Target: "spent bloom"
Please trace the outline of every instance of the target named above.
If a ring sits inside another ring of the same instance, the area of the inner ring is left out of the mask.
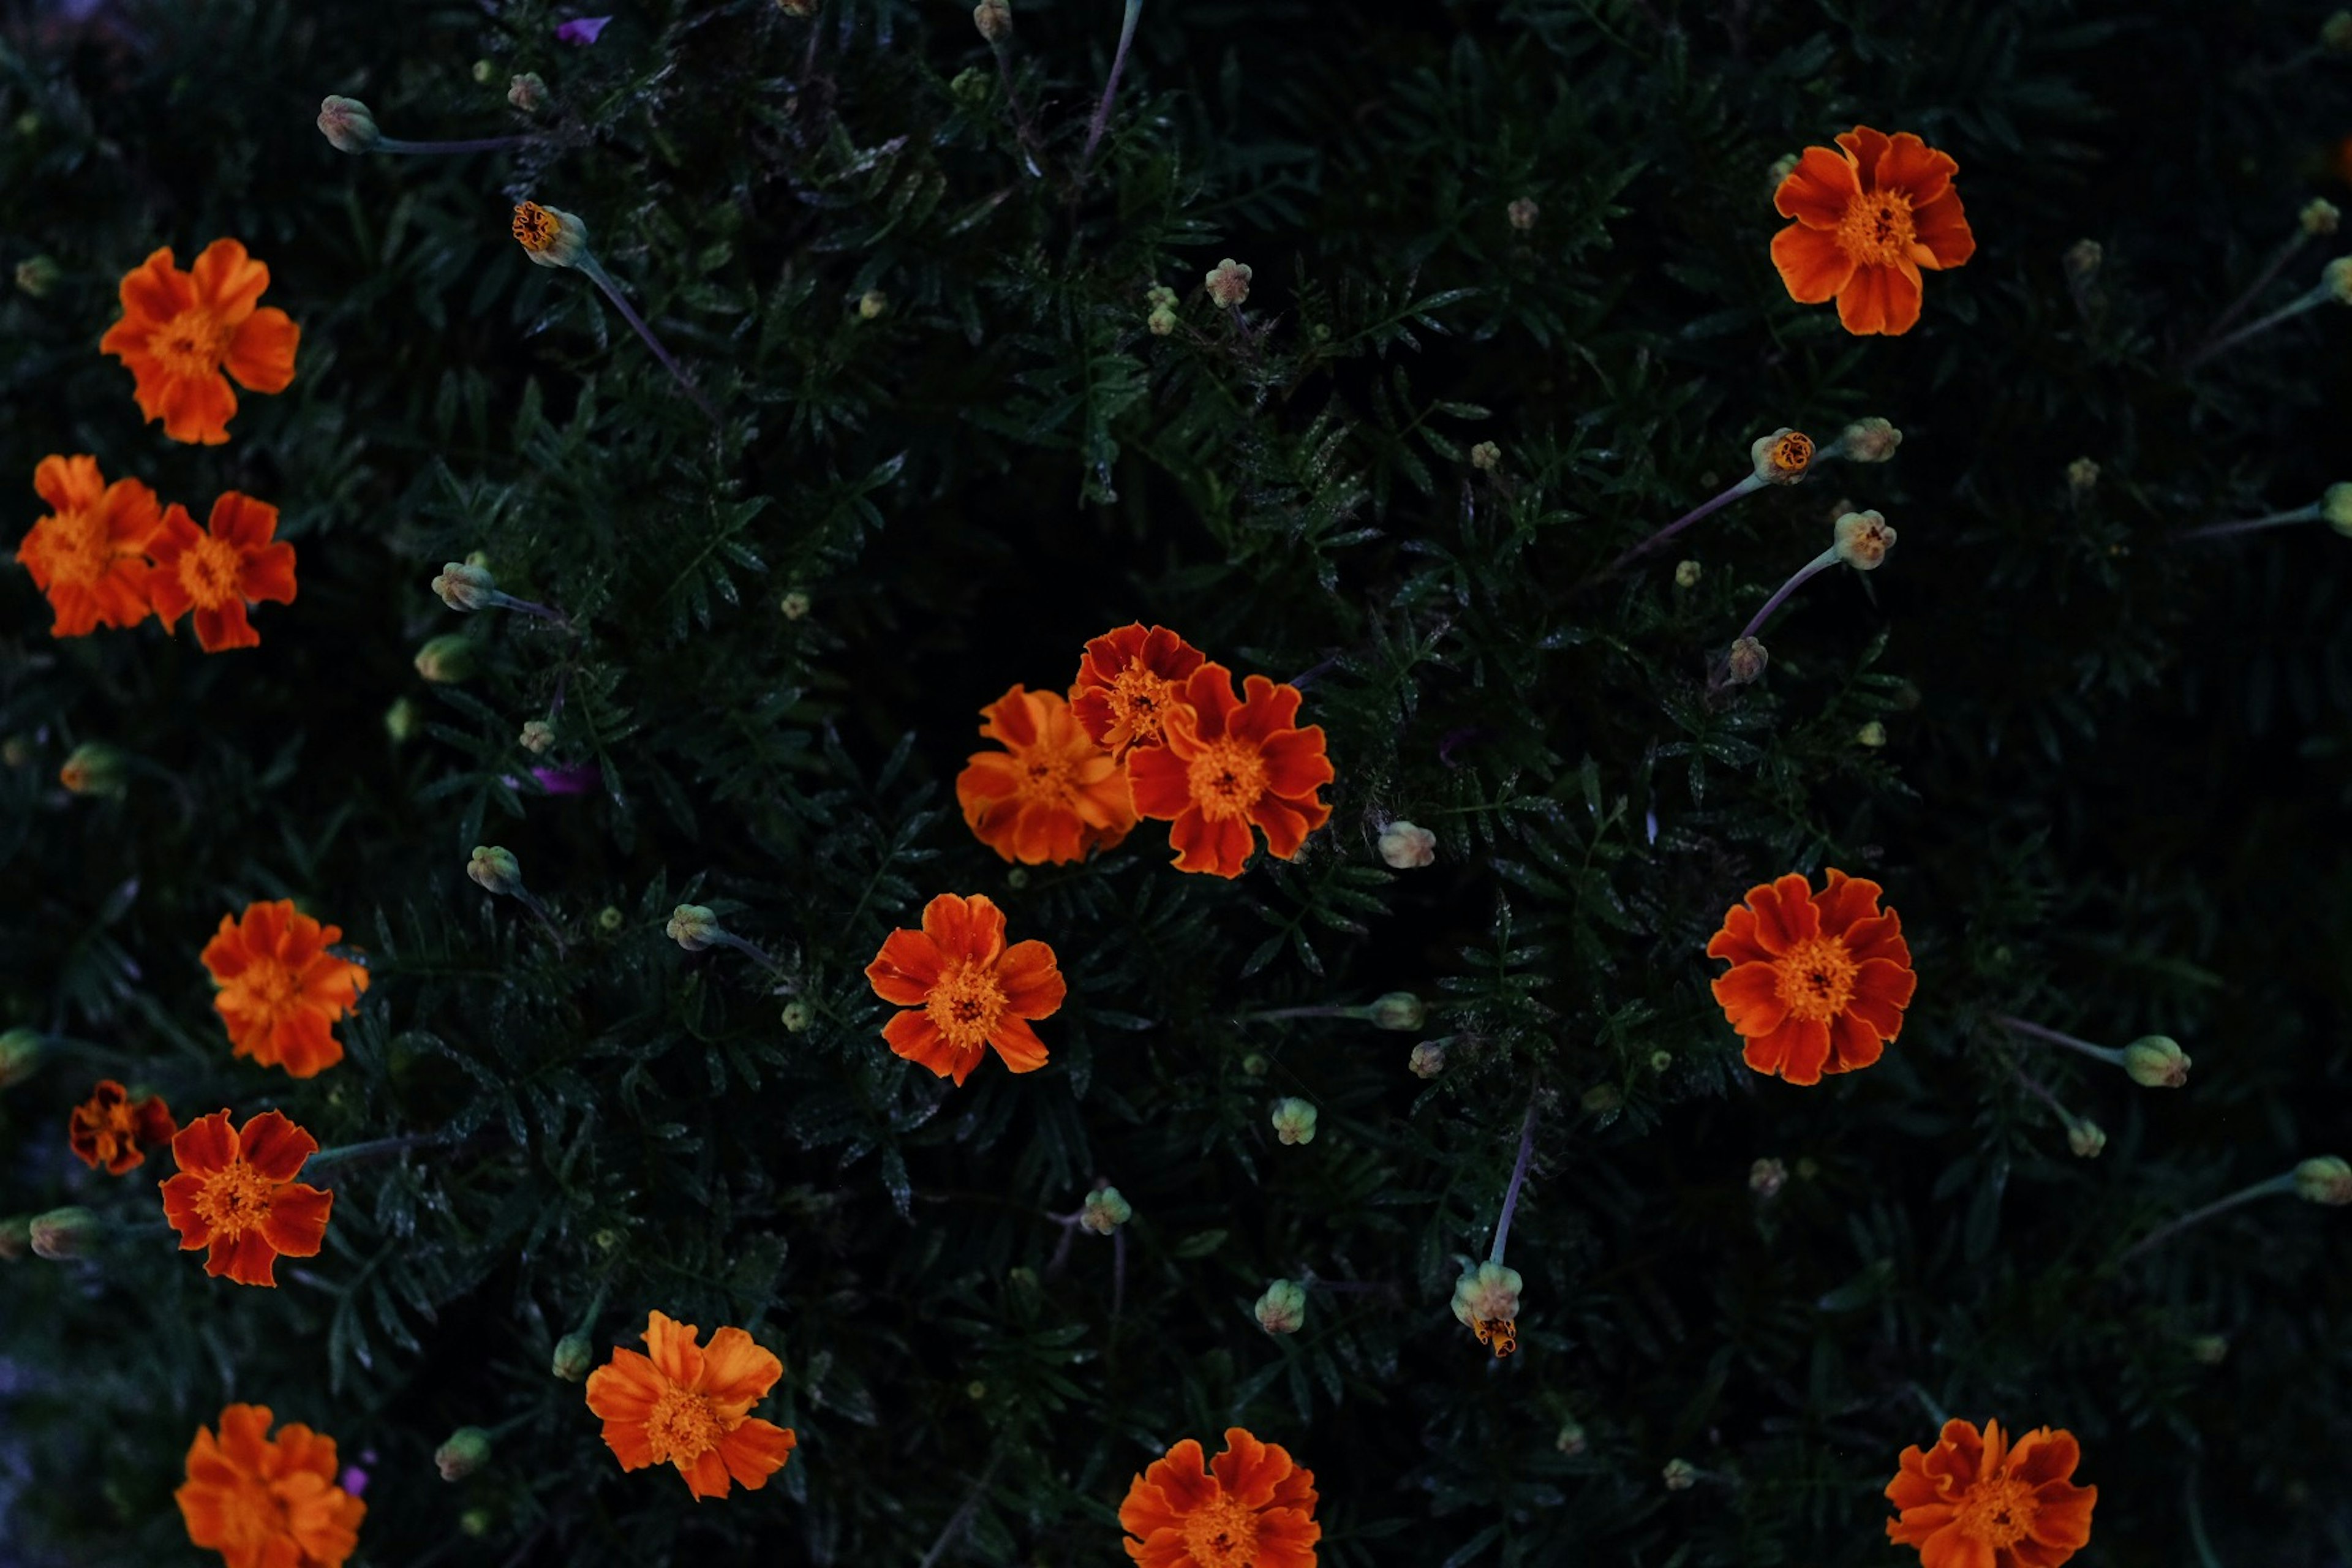
[[[1008,0],[982,0],[974,8],[972,16],[976,29],[984,39],[992,45],[999,44],[1011,36],[1013,29],[1013,16]]]
[[[588,1374],[593,1363],[593,1346],[585,1333],[575,1331],[565,1335],[557,1342],[551,1354],[550,1369],[551,1375],[563,1382],[581,1383]]]
[[[603,1437],[627,1471],[668,1462],[679,1472],[695,1499],[726,1498],[733,1481],[756,1491],[787,1462],[797,1443],[795,1432],[748,1415],[782,1374],[782,1362],[739,1327],[720,1327],[707,1346],[698,1344],[699,1329],[653,1310],[642,1338],[650,1354],[615,1346],[611,1362],[588,1375],[585,1403],[604,1422]]]
[[[85,1257],[100,1232],[100,1223],[93,1211],[82,1206],[64,1206],[30,1217],[26,1234],[32,1252],[49,1261],[63,1261]]]
[[[1302,697],[1298,689],[1253,673],[1245,680],[1246,699],[1235,700],[1229,669],[1212,661],[1194,670],[1178,691],[1184,704],[1166,713],[1164,745],[1130,753],[1129,765],[1134,805],[1141,816],[1169,821],[1178,869],[1238,878],[1254,848],[1252,826],[1263,831],[1268,852],[1284,860],[1297,856],[1307,834],[1327,822],[1331,811],[1317,792],[1337,776],[1326,755],[1322,727],[1295,725]]]
[[[70,1150],[93,1170],[102,1168],[110,1174],[121,1175],[142,1163],[146,1151],[170,1143],[178,1128],[164,1100],[153,1095],[133,1101],[124,1085],[115,1079],[100,1080],[89,1100],[69,1113],[68,1140]]]
[[[508,96],[509,106],[525,112],[534,112],[543,106],[547,99],[548,88],[544,79],[537,71],[511,75]]]
[[[1454,1315],[1465,1326],[1471,1328],[1479,1343],[1490,1349],[1497,1359],[1507,1358],[1517,1350],[1516,1322],[1523,1280],[1518,1272],[1495,1261],[1466,1265],[1456,1284],[1452,1301]]]
[[[1425,868],[1434,862],[1437,839],[1433,832],[1403,819],[1386,825],[1380,835],[1378,847],[1383,861],[1393,869]]]
[[[446,563],[440,573],[431,580],[432,592],[450,609],[463,613],[478,611],[496,604],[497,584],[494,574],[484,566],[464,562]]]
[[[1434,1078],[1444,1071],[1446,1057],[1445,1046],[1437,1042],[1422,1042],[1414,1047],[1409,1055],[1408,1068],[1417,1077],[1426,1079]]]
[[[515,206],[510,231],[534,264],[555,268],[574,268],[587,253],[588,232],[583,222],[572,214],[529,201]]]
[[[492,1456],[492,1440],[489,1433],[481,1427],[467,1425],[456,1430],[434,1453],[434,1462],[443,1479],[449,1482],[461,1480],[479,1471]]]
[[[1881,886],[1832,868],[1821,892],[1811,892],[1805,877],[1794,873],[1750,889],[1744,902],[1732,906],[1706,948],[1707,956],[1729,960],[1734,967],[1712,983],[1713,994],[1744,1043],[1743,1058],[1753,1069],[1797,1084],[1818,1084],[1822,1075],[1870,1066],[1898,1034],[1916,982],[1896,912],[1880,910]]]
[[[153,571],[145,552],[163,517],[156,496],[147,485],[131,479],[106,481],[94,457],[50,455],[37,465],[33,488],[52,510],[36,522],[15,555],[49,601],[53,614],[52,637],[85,637],[100,626],[127,628],[142,621],[152,610],[148,586]]]
[[[1897,537],[1882,514],[1874,510],[1843,514],[1834,524],[1834,549],[1837,558],[1858,570],[1870,571],[1880,565]]]
[[[1846,426],[1836,444],[1837,449],[1847,460],[1864,463],[1877,463],[1891,459],[1903,440],[1902,432],[1884,416],[1869,416]]]
[[[222,1410],[217,1438],[210,1428],[200,1427],[185,1456],[185,1482],[174,1493],[192,1544],[220,1552],[229,1568],[341,1568],[354,1550],[367,1506],[338,1482],[337,1443],[300,1424],[289,1424],[269,1437],[273,1414],[269,1407],[234,1403]]]
[[[1126,1553],[1139,1568],[1313,1568],[1321,1527],[1312,1518],[1318,1499],[1311,1471],[1296,1465],[1288,1452],[1236,1426],[1224,1432],[1225,1450],[1209,1462],[1199,1441],[1184,1437],[1134,1479],[1119,1510]]]
[[[168,1224],[179,1234],[182,1251],[209,1248],[205,1273],[247,1285],[275,1287],[274,1266],[278,1257],[309,1258],[320,1252],[334,1194],[293,1180],[319,1145],[312,1136],[277,1110],[265,1111],[233,1130],[226,1109],[192,1122],[173,1138],[171,1146],[180,1172],[160,1184]]]
[[[1775,209],[1794,221],[1773,237],[1771,257],[1791,298],[1808,305],[1836,299],[1842,325],[1853,334],[1906,333],[1918,320],[1922,297],[1921,270],[1959,267],[1972,256],[1976,244],[1951,180],[1958,162],[1908,132],[1890,136],[1863,125],[1835,137],[1840,150],[1810,146],[1774,195]]]
[[[1171,629],[1134,623],[1091,639],[1086,647],[1070,700],[1071,712],[1093,741],[1123,761],[1134,748],[1162,744],[1168,712],[1184,704],[1183,683],[1204,664],[1205,656]]]
[[[1998,1422],[1988,1421],[1981,1435],[1968,1420],[1946,1421],[1931,1451],[1911,1445],[1900,1455],[1898,1473],[1885,1489],[1900,1516],[1885,1522],[1889,1542],[1919,1548],[1923,1568],[2056,1568],[2089,1542],[2097,1488],[2076,1486],[2071,1480],[2081,1455],[2071,1432],[2042,1427],[2008,1442]]]
[[[1254,1306],[1254,1313],[1261,1328],[1267,1333],[1278,1335],[1297,1332],[1303,1325],[1307,1303],[1306,1290],[1298,1283],[1286,1279],[1277,1279],[1271,1282]]]
[[[248,605],[259,602],[291,603],[297,595],[296,553],[292,545],[274,539],[278,515],[277,507],[233,490],[215,498],[205,528],[200,531],[186,510],[175,502],[166,510],[147,550],[155,565],[149,590],[154,611],[168,629],[184,614],[190,614],[201,649],[207,653],[258,646],[261,638],[248,618]]]
[[[1752,1163],[1748,1180],[1748,1188],[1759,1196],[1769,1200],[1781,1191],[1788,1178],[1788,1170],[1784,1161],[1772,1157],[1761,1157]]]
[[[1311,1142],[1315,1136],[1318,1119],[1318,1109],[1309,1101],[1295,1097],[1287,1097],[1276,1100],[1270,1110],[1270,1121],[1280,1142],[1286,1145],[1297,1145]]]
[[[200,956],[218,989],[215,1001],[237,1056],[249,1057],[262,1066],[282,1066],[294,1079],[308,1079],[341,1059],[344,1051],[330,1026],[354,1008],[370,978],[366,968],[325,951],[342,938],[342,931],[298,912],[291,900],[250,903],[241,916],[226,916]]]
[[[885,1025],[883,1036],[893,1053],[926,1066],[961,1086],[992,1047],[1013,1072],[1024,1073],[1045,1066],[1048,1051],[1030,1024],[1057,1012],[1067,990],[1050,945],[1034,939],[1006,946],[1003,911],[984,895],[941,894],[926,905],[920,929],[893,931],[865,972],[880,998],[903,1009]]]
[[[1223,259],[1204,275],[1204,286],[1214,303],[1222,308],[1238,307],[1247,300],[1254,272],[1251,268],[1229,258]]]
[[[1809,436],[1787,426],[1758,438],[1751,446],[1751,461],[1756,480],[1770,485],[1791,485],[1804,479],[1815,458],[1815,444]]]
[[[1096,849],[1111,847],[1124,838],[1137,822],[1124,770],[1109,752],[1089,737],[1062,696],[1051,691],[1030,692],[1018,684],[983,709],[980,733],[1005,749],[972,753],[956,781],[956,794],[967,824],[978,838],[1009,862],[1057,864],[1083,859]]]
[[[119,796],[124,793],[129,759],[120,749],[100,742],[86,742],[77,746],[61,765],[58,775],[59,782],[68,791],[79,796]]]
[[[1502,453],[1499,445],[1491,441],[1483,441],[1475,444],[1471,449],[1470,459],[1473,467],[1481,472],[1492,472],[1499,468],[1502,460]]]
[[[1769,663],[1769,652],[1761,641],[1751,635],[1736,639],[1727,653],[1726,664],[1727,679],[1733,685],[1749,684],[1761,677]]]
[[[293,380],[299,328],[281,309],[257,306],[269,281],[269,270],[235,239],[222,237],[205,247],[187,272],[178,269],[170,247],[159,248],[121,279],[119,292],[124,313],[100,340],[100,352],[121,358],[135,377],[135,398],[146,420],[163,420],[166,436],[175,441],[217,445],[228,440],[227,424],[238,406],[229,378],[251,392],[272,394],[283,391]]]

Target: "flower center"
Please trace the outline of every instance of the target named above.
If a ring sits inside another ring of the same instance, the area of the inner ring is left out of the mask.
[[[1909,197],[1898,191],[1884,190],[1858,195],[1851,202],[1836,233],[1837,243],[1857,264],[1892,267],[1906,257],[1916,237]]]
[[[1017,790],[1021,797],[1057,807],[1069,807],[1075,794],[1075,781],[1071,765],[1066,758],[1033,752],[1021,758],[1023,773]]]
[[[2037,1504],[2032,1487],[2020,1479],[2001,1477],[1980,1479],[1957,1511],[1954,1521],[1962,1533],[1975,1538],[1996,1549],[2008,1547],[2026,1535],[2036,1519]]]
[[[560,231],[560,221],[538,204],[525,202],[515,208],[512,224],[512,235],[527,250],[535,254],[546,251],[554,242]]]
[[[1202,751],[1189,763],[1188,783],[1191,798],[1211,820],[1242,817],[1265,795],[1268,782],[1265,763],[1255,751],[1229,737],[1204,743]]]
[[[1255,1513],[1232,1498],[1223,1496],[1189,1512],[1184,1527],[1184,1542],[1188,1553],[1198,1568],[1247,1568],[1256,1561],[1257,1521]]]
[[[199,376],[218,372],[234,331],[214,310],[201,305],[181,311],[149,338],[148,351],[171,375]]]
[[[646,1420],[646,1431],[656,1462],[690,1461],[718,1446],[722,1432],[706,1396],[673,1384],[665,1389]]]
[[[1776,962],[1778,996],[1787,1005],[1790,1016],[1800,1020],[1825,1022],[1843,1011],[1853,995],[1859,967],[1840,937],[1816,937],[1797,942]]]
[[[297,975],[284,964],[265,959],[251,965],[224,988],[236,1008],[272,1020],[286,1011],[295,1003],[299,988]]]
[[[1008,1001],[991,969],[965,960],[949,967],[931,989],[925,1008],[930,1019],[956,1049],[966,1052],[982,1046],[1002,1017]]]
[[[85,585],[98,582],[108,573],[118,554],[135,555],[137,551],[117,551],[94,508],[59,512],[49,522],[44,542],[48,547],[48,567],[56,583]]]
[[[1147,745],[1161,743],[1163,716],[1168,704],[1172,683],[1139,666],[1131,666],[1120,671],[1106,696],[1115,721],[1107,738],[1114,745],[1124,743]]]
[[[230,1556],[239,1548],[253,1554],[247,1560],[259,1562],[263,1552],[290,1535],[292,1527],[289,1502],[257,1477],[239,1474],[223,1510],[224,1546],[231,1549]]]
[[[234,543],[206,535],[184,550],[177,563],[180,584],[199,609],[216,610],[242,599],[240,581],[241,553]]]
[[[240,1158],[224,1170],[205,1177],[204,1187],[194,1200],[194,1209],[214,1231],[232,1237],[259,1226],[269,1213],[271,1193],[275,1184]]]
[[[1491,1349],[1498,1360],[1508,1356],[1516,1351],[1517,1345],[1515,1320],[1507,1319],[1479,1319],[1475,1321],[1473,1327],[1474,1333],[1480,1343]]]

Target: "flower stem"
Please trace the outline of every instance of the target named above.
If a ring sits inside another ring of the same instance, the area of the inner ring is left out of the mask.
[[[2214,320],[2207,332],[2208,341],[2229,327],[2277,277],[2288,262],[2302,247],[2306,236],[2298,232],[2278,249],[2244,291]]]
[[[1538,1109],[1537,1099],[1531,1096],[1523,1121],[1516,1163],[1503,1201],[1489,1260],[1499,1267],[1504,1261],[1505,1250],[1517,1204],[1520,1196],[1530,1159]]]
[[[2210,341],[2182,362],[2182,370],[2190,369],[2227,349],[2272,327],[2327,301],[2332,297],[2326,286],[2323,284],[2309,290],[2288,304],[2226,335]]]
[[[1838,562],[1837,550],[1832,546],[1793,574],[1771,597],[1758,610],[1740,635],[1741,638],[1753,637],[1772,614],[1804,583]]]
[[[540,139],[530,135],[507,135],[488,138],[443,141],[412,141],[381,136],[370,151],[400,154],[455,154],[496,150],[522,144]]]
[[[1314,1005],[1265,1010],[1234,1016],[1234,1023],[1260,1022],[1307,1017],[1324,1017],[1368,1020],[1372,1016],[1372,1009],[1368,1005]]]
[[[2019,1018],[1996,1015],[1992,1021],[2011,1030],[2070,1048],[2113,1066],[2123,1066],[2125,1058],[2122,1049],[2099,1046]]]
[[[358,1163],[441,1141],[443,1133],[416,1133],[379,1139],[321,1150],[310,1155],[303,1167],[306,1173],[324,1166]]]
[[[720,931],[712,939],[717,944],[726,946],[748,956],[781,978],[788,978],[788,973],[782,964],[756,945],[731,932]]]
[[[1752,473],[1728,489],[1694,509],[1640,542],[1627,549],[1595,575],[1595,579],[1611,575],[1639,557],[1661,546],[1687,528],[1738,499],[1765,487],[1765,482]]]
[[[1009,47],[1001,39],[991,46],[999,67],[1026,171],[1033,177],[1042,177],[1042,171],[1036,153],[1034,133],[1018,92],[1009,57]]]
[[[490,602],[500,607],[544,619],[566,630],[572,629],[572,624],[568,616],[551,606],[522,599],[493,589],[488,595]]]
[[[2119,1265],[2128,1261],[2187,1228],[2215,1215],[2265,1196],[2295,1191],[2296,1173],[2289,1172],[2249,1186],[2178,1218],[2158,1228],[2125,1251],[2117,1259]]]
[[[719,414],[634,308],[595,257],[584,254],[575,265],[601,289],[656,358],[667,369],[691,400],[717,426],[720,421]]]
[[[1076,175],[1079,184],[1083,184],[1094,152],[1106,129],[1111,108],[1139,16],[1142,0],[1126,0],[1121,31],[1102,98],[1092,119],[1087,138],[1078,162]]]
[[[933,1568],[968,1524],[976,1512],[982,1496],[1003,1462],[1004,1452],[1000,1447],[990,1458],[957,1510],[950,1518],[919,1563],[918,1568]]]
[[[2176,542],[2217,538],[2252,531],[2274,526],[2315,520],[2322,515],[2320,504],[2313,503],[2302,508],[2252,519],[2205,525],[2181,531],[2174,536]]]

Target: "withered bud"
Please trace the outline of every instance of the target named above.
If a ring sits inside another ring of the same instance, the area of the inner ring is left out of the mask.
[[[1871,571],[1882,564],[1897,534],[1877,510],[1844,513],[1834,524],[1834,547],[1839,559],[1857,570]]]

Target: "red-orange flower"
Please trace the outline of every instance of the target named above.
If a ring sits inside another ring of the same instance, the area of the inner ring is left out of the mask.
[[[1712,983],[1713,994],[1745,1044],[1744,1058],[1751,1068],[1795,1084],[1815,1084],[1822,1076],[1869,1066],[1898,1034],[1916,982],[1896,912],[1879,909],[1880,885],[1831,868],[1823,890],[1811,894],[1806,878],[1794,873],[1750,889],[1744,904],[1732,906],[1706,948],[1707,956],[1730,960],[1734,967]]]
[[[1003,743],[1005,751],[972,752],[955,786],[966,822],[978,837],[1005,858],[1029,864],[1069,862],[1120,842],[1136,822],[1123,767],[1080,729],[1063,697],[1051,691],[1029,692],[1018,684],[982,710],[982,736]]]
[[[1225,1450],[1205,1467],[1203,1450],[1197,1439],[1182,1439],[1134,1479],[1118,1512],[1121,1524],[1131,1538],[1122,1542],[1129,1558],[1145,1568],[1313,1568],[1321,1527],[1312,1519],[1317,1499],[1311,1470],[1297,1467],[1284,1447],[1261,1442],[1238,1426],[1224,1432]]]
[[[1918,1547],[1923,1568],[2056,1568],[2087,1542],[2098,1489],[2071,1484],[2080,1453],[2072,1433],[2045,1427],[2022,1435],[2010,1447],[1997,1422],[1988,1421],[1981,1437],[1972,1423],[1954,1419],[1944,1424],[1937,1445],[1927,1453],[1912,1445],[1900,1456],[1900,1470],[1885,1490],[1901,1515],[1885,1522],[1889,1542]]]
[[[877,995],[907,1010],[891,1017],[882,1032],[892,1051],[961,1085],[992,1046],[1014,1074],[1044,1067],[1048,1051],[1029,1024],[1059,1009],[1066,991],[1051,946],[1033,939],[1006,947],[1005,916],[988,897],[941,894],[925,907],[921,929],[893,931],[866,973]]]
[[[1176,689],[1203,664],[1205,656],[1171,630],[1155,626],[1148,630],[1137,622],[1088,641],[1072,692],[1071,710],[1090,738],[1123,761],[1131,748],[1160,744],[1167,710],[1183,700]]]
[[[72,1111],[69,1118],[69,1148],[91,1168],[103,1168],[110,1174],[121,1175],[143,1163],[145,1150],[171,1142],[178,1128],[164,1100],[152,1094],[133,1103],[122,1083],[108,1079],[98,1082],[90,1098]]]
[[[87,636],[101,625],[124,628],[140,623],[150,613],[148,543],[163,522],[157,497],[148,486],[133,479],[106,482],[93,456],[48,456],[37,466],[33,487],[53,511],[37,521],[15,556],[49,599],[53,612],[52,637]]]
[[[586,1404],[604,1422],[603,1436],[627,1471],[667,1461],[679,1471],[696,1500],[727,1497],[732,1480],[757,1490],[786,1462],[796,1445],[795,1431],[746,1416],[782,1375],[782,1362],[739,1327],[720,1327],[706,1348],[698,1344],[698,1327],[680,1323],[656,1310],[642,1337],[652,1355],[615,1346],[611,1363],[589,1374],[585,1387]]]
[[[223,1409],[217,1441],[210,1428],[200,1427],[186,1456],[186,1482],[174,1492],[193,1544],[220,1552],[229,1568],[340,1568],[354,1550],[366,1505],[338,1485],[337,1443],[300,1424],[289,1424],[272,1439],[268,1435],[273,1414],[268,1407],[235,1403]]]
[[[1322,727],[1294,725],[1302,698],[1297,689],[1253,673],[1245,680],[1246,700],[1236,701],[1228,668],[1210,661],[1174,689],[1182,704],[1167,711],[1163,746],[1131,752],[1128,764],[1134,803],[1140,816],[1171,821],[1171,838],[1179,869],[1237,878],[1253,850],[1252,824],[1264,831],[1268,850],[1281,859],[1296,857],[1307,835],[1328,821],[1331,810],[1316,793],[1337,775],[1326,756]]]
[[[226,916],[200,957],[219,988],[214,1005],[226,1024],[235,1055],[250,1057],[262,1066],[281,1066],[296,1079],[308,1079],[342,1058],[343,1049],[330,1026],[355,1006],[370,978],[365,968],[324,951],[341,939],[342,931],[299,913],[290,900],[250,903],[241,917]]]
[[[103,335],[100,348],[121,359],[135,376],[135,398],[147,420],[163,420],[166,437],[182,442],[220,444],[228,440],[226,423],[238,405],[227,376],[252,392],[277,394],[291,383],[299,329],[282,310],[256,307],[269,280],[268,268],[250,258],[241,242],[223,237],[207,246],[186,273],[177,269],[171,248],[159,248],[121,279],[120,296],[125,314]]]
[[[200,531],[185,509],[174,502],[165,512],[147,549],[156,566],[149,586],[154,609],[168,628],[191,609],[200,647],[207,653],[258,645],[261,638],[247,618],[248,601],[292,602],[296,595],[295,552],[292,545],[272,540],[278,516],[277,507],[231,490],[215,500],[206,529]]]
[[[274,1109],[232,1131],[226,1109],[192,1122],[171,1141],[181,1173],[160,1184],[168,1222],[181,1236],[181,1251],[207,1248],[206,1274],[248,1285],[275,1287],[274,1266],[277,1257],[315,1257],[321,1248],[334,1194],[292,1180],[319,1145],[313,1137]]]
[[[1958,268],[1972,256],[1976,244],[1951,180],[1958,162],[1907,131],[1893,136],[1860,125],[1835,138],[1843,153],[1818,146],[1806,149],[1797,167],[1778,186],[1774,205],[1780,215],[1798,220],[1774,237],[1771,256],[1791,297],[1802,304],[1836,299],[1843,325],[1853,334],[1906,332],[1918,320],[1922,297],[1921,269]]]

